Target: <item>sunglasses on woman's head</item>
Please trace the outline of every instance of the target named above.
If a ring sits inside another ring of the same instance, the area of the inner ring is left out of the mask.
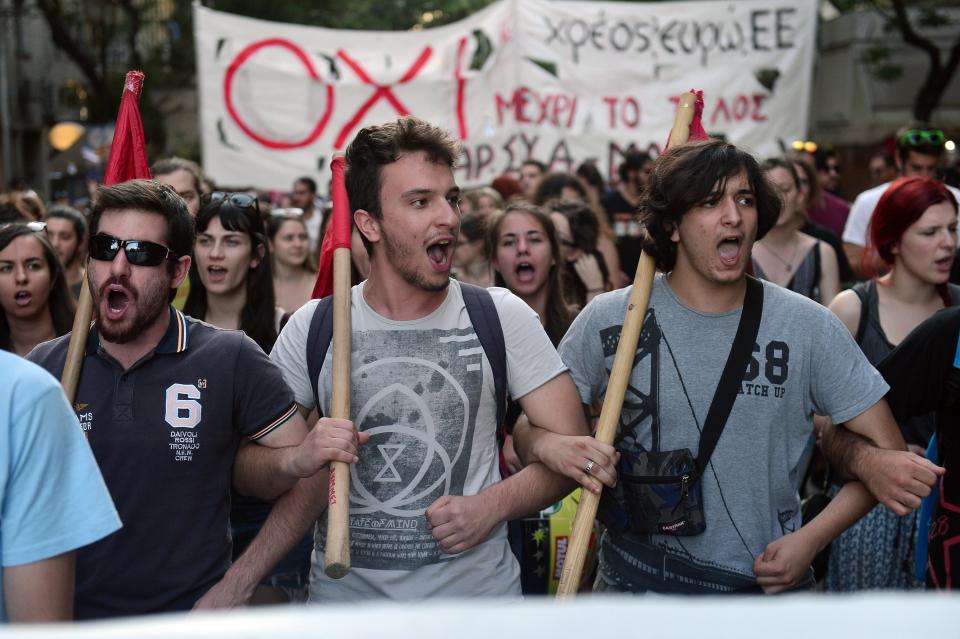
[[[89,253],[91,258],[102,261],[113,261],[122,248],[127,260],[131,264],[139,266],[157,266],[163,263],[167,258],[175,255],[171,250],[160,244],[143,240],[121,240],[107,234],[100,233],[90,238]]]
[[[216,191],[211,193],[209,203],[213,205],[220,205],[221,207],[225,205],[240,209],[254,208],[259,214],[260,210],[257,198],[247,193],[237,192],[228,192]]]
[[[0,224],[0,230],[2,230],[14,226],[21,225],[33,232],[39,233],[45,231],[47,226],[47,222],[37,221],[18,221],[16,222],[11,222]]]

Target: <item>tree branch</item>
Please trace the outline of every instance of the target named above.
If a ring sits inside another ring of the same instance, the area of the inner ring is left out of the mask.
[[[931,41],[922,37],[914,30],[910,20],[903,0],[892,0],[892,4],[896,17],[896,23],[902,35],[904,42],[927,53],[930,58],[934,68],[939,70],[941,66],[941,56],[939,48]]]
[[[92,92],[103,93],[106,85],[103,73],[98,72],[96,62],[87,53],[80,43],[73,38],[67,30],[59,0],[37,0],[37,5],[40,9],[51,31],[53,41],[78,67],[90,83]]]
[[[958,37],[951,49],[949,58],[943,69],[946,80],[944,87],[954,75],[960,65],[960,37]]]

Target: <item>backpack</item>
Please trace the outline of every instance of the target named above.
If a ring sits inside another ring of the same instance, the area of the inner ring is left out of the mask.
[[[498,433],[504,421],[507,405],[507,386],[505,342],[499,317],[491,295],[485,288],[461,282],[459,283],[468,315],[492,370],[495,388],[497,427]],[[332,295],[319,300],[311,321],[306,346],[309,379],[318,413],[322,416],[318,392],[318,382],[321,368],[331,341],[333,332]]]

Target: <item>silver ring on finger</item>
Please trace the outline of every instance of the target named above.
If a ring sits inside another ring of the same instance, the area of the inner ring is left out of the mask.
[[[592,474],[592,470],[594,466],[594,461],[590,460],[589,459],[584,467],[584,471],[587,475],[591,475]]]

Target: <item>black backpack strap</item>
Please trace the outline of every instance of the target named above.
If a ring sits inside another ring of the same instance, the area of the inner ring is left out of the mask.
[[[491,295],[485,288],[461,282],[460,287],[467,312],[482,348],[490,363],[495,385],[497,429],[503,424],[506,413],[507,401],[507,375],[505,343],[500,319]]]
[[[857,344],[861,345],[869,317],[869,309],[868,305],[869,293],[868,287],[873,284],[872,280],[868,280],[867,282],[858,284],[852,287],[852,289],[859,299],[861,304],[860,309],[860,314],[857,331],[854,337]]]
[[[319,400],[318,383],[321,369],[332,338],[333,330],[332,295],[321,299],[316,306],[310,325],[306,346],[306,357],[309,379],[314,396],[316,409],[319,415],[323,415]]]
[[[761,319],[763,303],[763,285],[755,278],[746,276],[746,294],[736,335],[706,418],[700,438],[696,467],[698,476],[702,474],[718,442],[739,391],[750,355],[757,336]]]

